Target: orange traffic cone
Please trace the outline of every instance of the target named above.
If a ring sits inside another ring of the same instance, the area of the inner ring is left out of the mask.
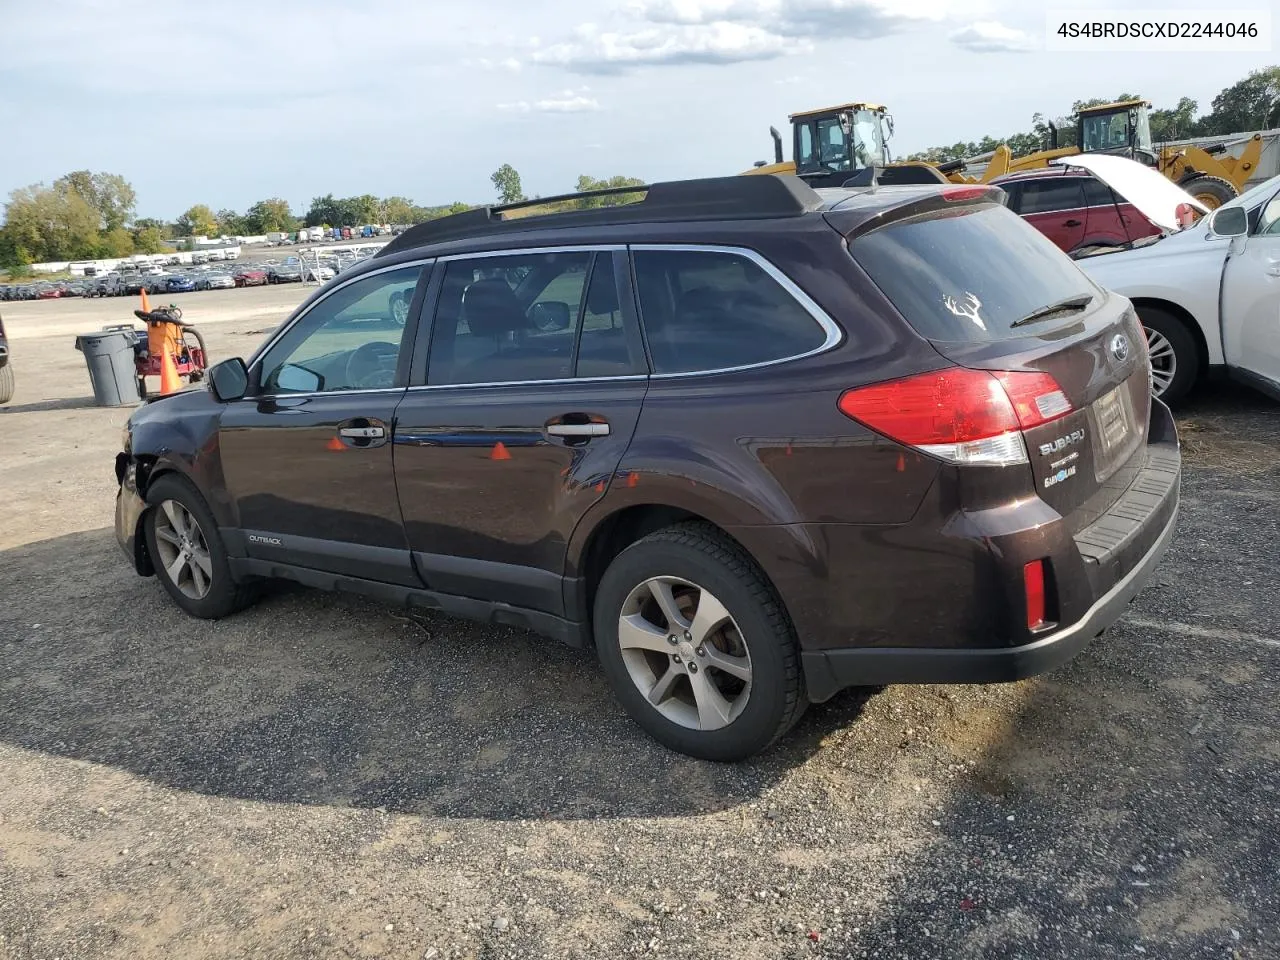
[[[141,307],[143,312],[149,313],[151,310],[146,290],[144,287],[140,292],[141,296]]]
[[[489,459],[498,460],[510,460],[511,456],[502,442],[498,441],[492,449]]]
[[[167,349],[162,352],[160,394],[165,395],[180,391],[182,387],[181,381],[174,358],[171,352]]]

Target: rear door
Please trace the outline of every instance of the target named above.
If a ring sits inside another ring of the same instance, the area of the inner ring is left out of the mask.
[[[414,563],[429,589],[561,615],[565,612],[563,581],[567,543],[582,514],[605,494],[634,432],[648,382],[648,370],[638,328],[624,253],[607,247],[464,257],[443,261],[431,298],[435,307],[428,352],[397,412],[394,472]]]
[[[1087,211],[1080,178],[1055,176],[1021,182],[1018,211],[1025,219],[1063,251],[1070,252],[1085,239]]]
[[[1254,228],[1248,236],[1235,239],[1223,272],[1221,310],[1224,356],[1229,367],[1242,371],[1263,382],[1255,384],[1271,392],[1280,392],[1280,194],[1276,194],[1263,208]]]
[[[1025,400],[1051,421],[1023,432],[1036,493],[1065,517],[1074,530],[1087,525],[1115,501],[1138,471],[1151,407],[1142,329],[1127,302],[1099,288],[1049,241],[999,204],[975,204],[944,214],[889,223],[851,241],[853,255],[913,327],[946,358],[971,369],[1047,373],[1043,390]],[[1063,399],[1070,406],[1066,416],[1057,416]]]

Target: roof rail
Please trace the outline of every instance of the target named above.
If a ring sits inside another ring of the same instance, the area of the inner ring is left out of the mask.
[[[736,219],[773,219],[799,216],[822,207],[823,199],[798,176],[782,174],[744,175],[662,182],[653,184],[602,189],[483,207],[417,224],[393,239],[376,254],[377,258],[431,243],[565,226]],[[505,216],[509,212],[555,203],[606,196],[644,193],[644,200],[628,204],[513,217]]]

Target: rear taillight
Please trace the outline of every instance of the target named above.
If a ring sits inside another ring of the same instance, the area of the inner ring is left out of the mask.
[[[1029,462],[1022,432],[1070,413],[1072,406],[1051,375],[1040,372],[990,372],[957,367],[850,390],[840,397],[839,408],[847,416],[897,441],[958,464],[1006,465]]]
[[[1027,629],[1034,630],[1046,625],[1046,596],[1044,560],[1037,560],[1026,564],[1024,568],[1024,585]]]

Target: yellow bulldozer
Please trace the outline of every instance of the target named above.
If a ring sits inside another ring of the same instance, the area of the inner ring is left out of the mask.
[[[794,173],[816,187],[868,184],[873,181],[883,184],[950,182],[961,183],[986,183],[1003,174],[1047,167],[1052,159],[1086,153],[1122,154],[1151,166],[1213,210],[1238,195],[1256,168],[1264,145],[1259,134],[1251,138],[1238,158],[1230,155],[1222,144],[1204,148],[1191,145],[1154,147],[1151,138],[1148,100],[1131,100],[1084,108],[1075,115],[1075,146],[1057,147],[1058,130],[1050,124],[1050,148],[1014,159],[1007,145],[997,147],[980,178],[966,176],[963,159],[935,164],[918,161],[891,162],[886,144],[893,131],[893,119],[881,104],[854,102],[790,115],[793,160],[784,160],[781,135],[772,127],[775,163],[758,162],[747,174]]]

